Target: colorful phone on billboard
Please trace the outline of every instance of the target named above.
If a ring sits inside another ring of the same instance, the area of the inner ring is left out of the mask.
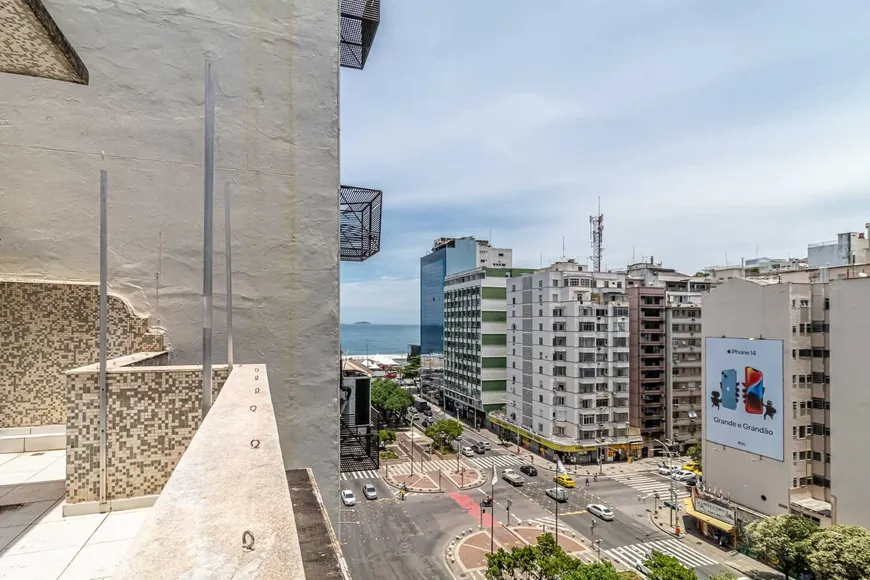
[[[722,372],[721,388],[722,390],[722,406],[729,410],[737,410],[737,374],[735,369],[727,369]]]
[[[764,402],[763,404],[764,393],[763,372],[752,367],[747,366],[745,369],[745,381],[744,385],[745,389],[744,398],[745,412],[752,414],[763,414],[764,410]]]

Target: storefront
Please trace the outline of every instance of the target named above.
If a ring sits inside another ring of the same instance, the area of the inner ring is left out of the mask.
[[[686,514],[699,532],[716,543],[723,548],[732,549],[736,548],[735,519],[735,511],[728,507],[699,498],[686,498],[684,502]]]
[[[641,443],[625,443],[597,446],[563,445],[558,444],[536,435],[500,419],[490,415],[490,429],[497,434],[501,431],[505,432],[505,439],[516,442],[518,446],[554,462],[558,456],[565,465],[595,465],[599,462],[624,461],[630,457],[639,458]]]

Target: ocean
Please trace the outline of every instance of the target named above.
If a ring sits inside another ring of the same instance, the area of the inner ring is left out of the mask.
[[[345,355],[364,355],[368,350],[368,354],[408,354],[409,344],[419,344],[420,338],[420,327],[416,325],[388,325],[366,324],[340,324],[340,336],[341,346]]]

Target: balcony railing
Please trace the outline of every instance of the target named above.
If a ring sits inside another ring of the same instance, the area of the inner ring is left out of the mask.
[[[376,34],[380,18],[380,0],[341,0],[341,17],[340,64],[344,67],[356,69],[363,69],[365,65]]]
[[[382,191],[342,185],[339,194],[340,219],[339,223],[340,245],[340,257],[342,261],[361,262],[373,256],[379,252],[381,243]]]

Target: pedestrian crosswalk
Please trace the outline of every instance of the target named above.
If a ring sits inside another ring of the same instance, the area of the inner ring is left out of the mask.
[[[413,463],[413,473],[421,473],[436,471],[455,471],[457,468],[457,462],[454,458],[453,460],[443,460],[423,461],[415,460]],[[388,471],[390,475],[409,475],[412,471],[412,465],[409,461],[405,463],[390,465]],[[464,461],[461,465],[465,465]]]
[[[480,469],[491,469],[494,463],[498,469],[498,467],[507,467],[525,464],[526,462],[521,458],[511,454],[512,455],[492,455],[484,457],[471,458],[470,462]]]
[[[522,459],[513,455],[491,455],[471,458],[462,457],[455,459],[425,461],[414,460],[413,467],[413,473],[440,471],[456,471],[458,464],[467,468],[472,467],[484,471],[491,470],[494,463],[497,469],[524,464]],[[394,475],[409,475],[412,470],[410,461],[403,463],[389,466],[389,474]]]
[[[672,482],[666,478],[653,475],[635,474],[615,474],[608,477],[634,489],[645,495],[651,495],[657,492],[662,500],[671,500],[671,488]],[[688,489],[683,483],[678,482],[674,482],[674,487],[677,499],[685,498],[690,496]]]
[[[354,480],[373,479],[381,478],[380,473],[376,470],[363,470],[359,471],[349,472],[339,474],[342,481]]]
[[[676,558],[683,565],[690,568],[718,564],[715,560],[687,546],[677,539],[663,540],[637,544],[607,550],[603,552],[610,558],[618,561],[633,570],[637,570],[636,565],[638,560],[645,561],[654,550]]]

